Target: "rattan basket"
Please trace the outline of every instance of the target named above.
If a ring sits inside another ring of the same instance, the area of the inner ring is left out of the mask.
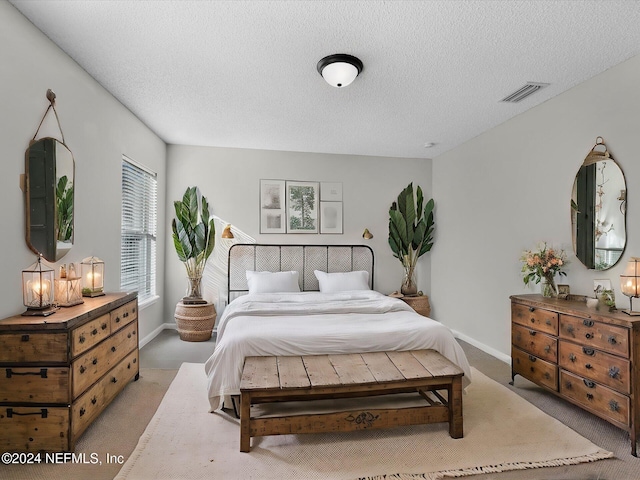
[[[410,306],[418,313],[429,318],[431,310],[429,301],[429,297],[426,295],[418,295],[416,296],[405,296],[401,299],[406,302]]]
[[[217,315],[214,305],[210,303],[190,305],[180,302],[176,305],[175,316],[177,330],[181,340],[195,342],[210,340]]]

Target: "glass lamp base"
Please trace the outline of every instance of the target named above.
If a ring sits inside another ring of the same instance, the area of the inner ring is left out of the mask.
[[[633,316],[640,316],[640,312],[629,310],[631,309],[624,309],[620,311],[628,315]]]

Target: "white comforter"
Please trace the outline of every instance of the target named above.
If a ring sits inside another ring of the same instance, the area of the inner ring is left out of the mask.
[[[399,350],[433,349],[464,369],[463,386],[470,382],[470,367],[463,351],[448,328],[437,322],[417,314],[405,303],[374,291],[353,291],[336,294],[324,294],[315,292],[243,295],[228,305],[220,319],[215,350],[205,365],[208,381],[208,393],[212,411],[221,408],[224,395],[240,395],[239,387],[245,356],[333,354]]]

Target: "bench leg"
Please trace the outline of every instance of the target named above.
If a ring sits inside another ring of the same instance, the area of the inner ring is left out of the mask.
[[[462,403],[462,377],[455,377],[448,389],[449,407],[449,412],[450,436],[453,438],[463,438],[463,426]]]
[[[240,452],[250,452],[250,439],[251,441],[250,432],[250,394],[246,393],[241,393],[240,408]]]

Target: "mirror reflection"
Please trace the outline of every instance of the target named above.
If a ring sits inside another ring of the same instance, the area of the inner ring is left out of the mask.
[[[49,261],[54,262],[62,258],[72,248],[74,237],[74,162],[72,154],[65,144],[53,138],[47,137],[32,143],[26,153],[26,230],[26,238],[29,248]]]
[[[575,178],[573,187],[571,204],[573,243],[575,255],[588,269],[605,270],[614,266],[622,256],[626,243],[626,182],[621,169],[607,150],[601,137],[598,137],[596,144],[584,161]]]

